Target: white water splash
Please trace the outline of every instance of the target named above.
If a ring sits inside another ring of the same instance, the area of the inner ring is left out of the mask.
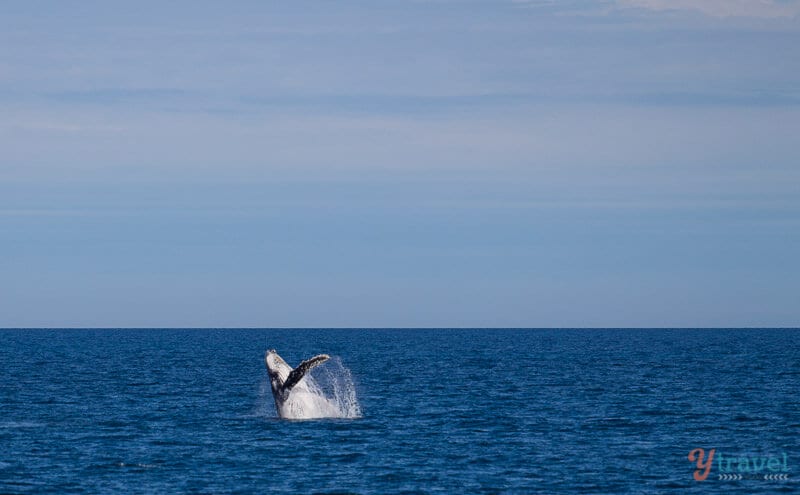
[[[340,358],[334,357],[307,374],[291,391],[289,396],[282,405],[280,416],[286,419],[361,418],[361,410],[356,394],[356,388],[349,370],[343,364]],[[266,411],[276,411],[268,380],[261,383],[259,394],[261,403],[257,408],[256,414],[260,416],[273,416]]]
[[[275,407],[272,395],[270,383],[268,378],[263,377],[259,385],[258,397],[254,406],[251,416],[260,417],[272,417],[275,413]]]
[[[326,363],[311,373],[316,376],[306,377],[312,390],[316,393],[325,397],[335,408],[338,414],[331,417],[346,418],[358,418],[362,416],[360,405],[357,399],[355,386],[349,369],[345,367],[339,357],[333,357]]]

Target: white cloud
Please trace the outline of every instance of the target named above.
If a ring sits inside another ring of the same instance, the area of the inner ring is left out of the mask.
[[[697,11],[713,17],[743,17],[766,18],[790,18],[800,15],[800,1],[794,0],[779,2],[772,0],[616,0],[617,5],[628,8],[639,8],[657,11],[684,10]]]

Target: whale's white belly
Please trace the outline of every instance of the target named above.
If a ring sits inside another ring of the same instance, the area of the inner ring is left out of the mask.
[[[340,417],[342,414],[335,404],[322,395],[306,390],[292,390],[288,397],[283,403],[279,405],[279,413],[282,418],[291,419],[306,419]]]

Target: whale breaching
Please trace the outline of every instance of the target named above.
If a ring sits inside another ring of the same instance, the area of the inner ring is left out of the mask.
[[[326,397],[316,385],[311,377],[305,376],[311,369],[329,360],[330,356],[324,353],[303,361],[294,370],[279,356],[275,350],[271,349],[265,354],[265,361],[268,372],[277,413],[280,418],[291,419],[333,418],[346,417],[337,405]]]

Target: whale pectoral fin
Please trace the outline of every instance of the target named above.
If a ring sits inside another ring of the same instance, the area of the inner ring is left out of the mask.
[[[323,363],[329,359],[329,356],[325,354],[320,354],[304,361],[293,370],[290,373],[283,385],[284,390],[290,390],[303,378],[306,373],[315,367]]]

